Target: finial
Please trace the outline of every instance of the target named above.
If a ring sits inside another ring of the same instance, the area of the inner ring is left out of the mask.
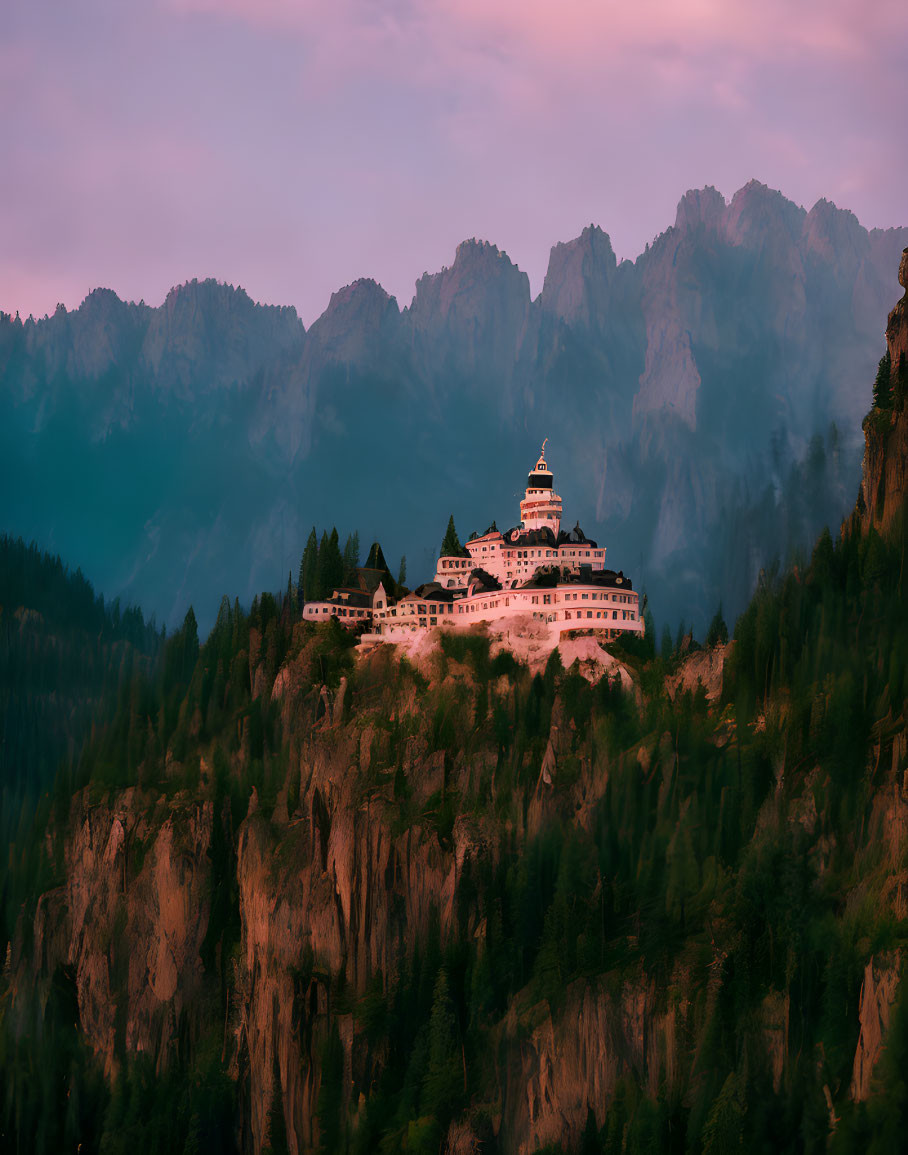
[[[546,438],[542,444],[541,453],[541,459],[544,460],[545,451],[545,447],[548,439]]]

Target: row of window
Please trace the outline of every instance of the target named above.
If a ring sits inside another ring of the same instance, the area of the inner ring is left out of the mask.
[[[598,619],[604,618],[609,619],[609,611],[575,610],[577,611],[565,610],[564,616],[565,620],[580,619],[585,618],[590,619],[594,617]],[[620,611],[622,615],[621,620],[628,621],[626,620],[635,621],[636,617],[634,611]],[[619,611],[616,609],[611,611],[611,620],[618,620]]]
[[[556,550],[548,549],[534,549],[515,550],[499,546],[481,546],[481,552],[496,552],[500,549],[506,561],[515,558],[539,558],[566,557],[594,557],[599,558],[604,557],[605,550],[573,549],[569,550],[562,547]]]

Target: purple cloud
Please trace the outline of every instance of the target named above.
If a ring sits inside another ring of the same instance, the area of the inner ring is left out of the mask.
[[[44,0],[11,0],[0,57],[0,98],[9,114],[0,126],[0,309],[39,313],[78,303],[90,287],[104,283],[126,296],[158,302],[175,281],[208,274],[242,284],[258,299],[296,304],[308,325],[322,311],[333,289],[360,276],[372,276],[407,304],[419,274],[450,262],[458,240],[475,235],[492,239],[529,273],[534,292],[540,290],[550,247],[594,220],[609,232],[619,256],[633,257],[672,220],[682,191],[711,182],[729,195],[754,175],[807,206],[824,196],[854,210],[866,226],[904,224],[908,169],[900,117],[907,94],[908,9],[903,3],[654,1],[643,7],[585,0],[497,0],[306,3],[299,0],[167,0],[131,5],[99,0],[66,6]]]

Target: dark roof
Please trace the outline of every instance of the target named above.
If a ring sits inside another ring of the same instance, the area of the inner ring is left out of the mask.
[[[338,587],[327,601],[331,604],[366,608],[371,607],[372,601],[371,595],[363,589],[352,587]]]
[[[622,571],[604,570],[593,570],[587,565],[581,565],[579,573],[556,565],[546,565],[538,568],[531,578],[521,584],[518,588],[529,589],[546,589],[573,584],[592,585],[631,591],[633,587],[631,580],[623,575]]]
[[[468,581],[467,588],[469,590],[471,586],[475,586],[474,593],[495,592],[501,590],[502,586],[500,581],[486,571],[480,568],[476,568],[471,571]]]
[[[557,544],[553,531],[547,527],[530,530],[526,530],[519,527],[514,527],[502,535],[509,546],[545,546],[551,548],[555,548]],[[515,533],[518,535],[516,539],[512,539]]]
[[[567,531],[562,530],[556,539],[553,531],[547,527],[530,530],[525,530],[519,527],[514,527],[503,534],[506,544],[512,547],[537,546],[544,546],[550,548],[557,548],[565,544],[582,544],[594,548],[598,548],[597,542],[587,537],[577,524],[573,530]],[[516,532],[518,538],[512,538]]]
[[[444,588],[438,583],[433,581],[417,586],[413,593],[422,600],[452,602],[454,599],[454,591]]]
[[[389,575],[385,570],[378,568],[362,567],[358,567],[355,572],[355,577],[358,588],[362,589],[370,594],[374,593],[378,586],[383,582],[387,583]]]
[[[592,548],[597,548],[597,542],[587,537],[580,527],[578,522],[572,530],[568,531],[563,530],[559,533],[558,544],[583,544],[588,545]]]

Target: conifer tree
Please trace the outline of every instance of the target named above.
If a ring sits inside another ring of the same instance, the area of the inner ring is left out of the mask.
[[[328,536],[327,531],[323,531],[318,547],[315,588],[312,600],[320,600],[330,595],[332,591],[328,587],[328,577],[326,571],[328,564]]]
[[[325,596],[330,596],[334,589],[344,583],[344,559],[340,548],[338,531],[334,526],[328,540],[327,556],[324,569],[326,580],[326,589]]]
[[[197,622],[192,605],[190,606],[185,616],[182,628],[182,676],[184,681],[188,682],[192,676],[199,653],[199,642]]]
[[[407,578],[407,566],[406,555],[402,555],[400,563],[398,579],[397,580],[399,586],[405,586]]]
[[[463,1082],[463,1070],[454,1009],[450,997],[446,969],[441,967],[435,985],[429,1027],[429,1046],[428,1065],[423,1084],[423,1104],[425,1112],[435,1116],[441,1123],[446,1124],[461,1094]]]
[[[462,546],[457,534],[452,513],[449,519],[447,529],[442,543],[440,556],[459,556],[462,552]]]
[[[723,616],[722,602],[720,601],[718,608],[710,624],[706,637],[706,645],[709,649],[718,644],[725,644],[728,640],[728,628]]]
[[[303,603],[314,600],[317,577],[318,543],[316,531],[313,527],[308,538],[301,560],[299,575],[299,597]]]
[[[880,360],[873,388],[873,407],[882,410],[887,410],[891,408],[892,404],[891,375],[891,357],[888,350]]]
[[[360,548],[358,531],[356,531],[347,537],[345,544],[343,553],[344,581],[346,583],[350,581],[355,571],[360,566]]]

